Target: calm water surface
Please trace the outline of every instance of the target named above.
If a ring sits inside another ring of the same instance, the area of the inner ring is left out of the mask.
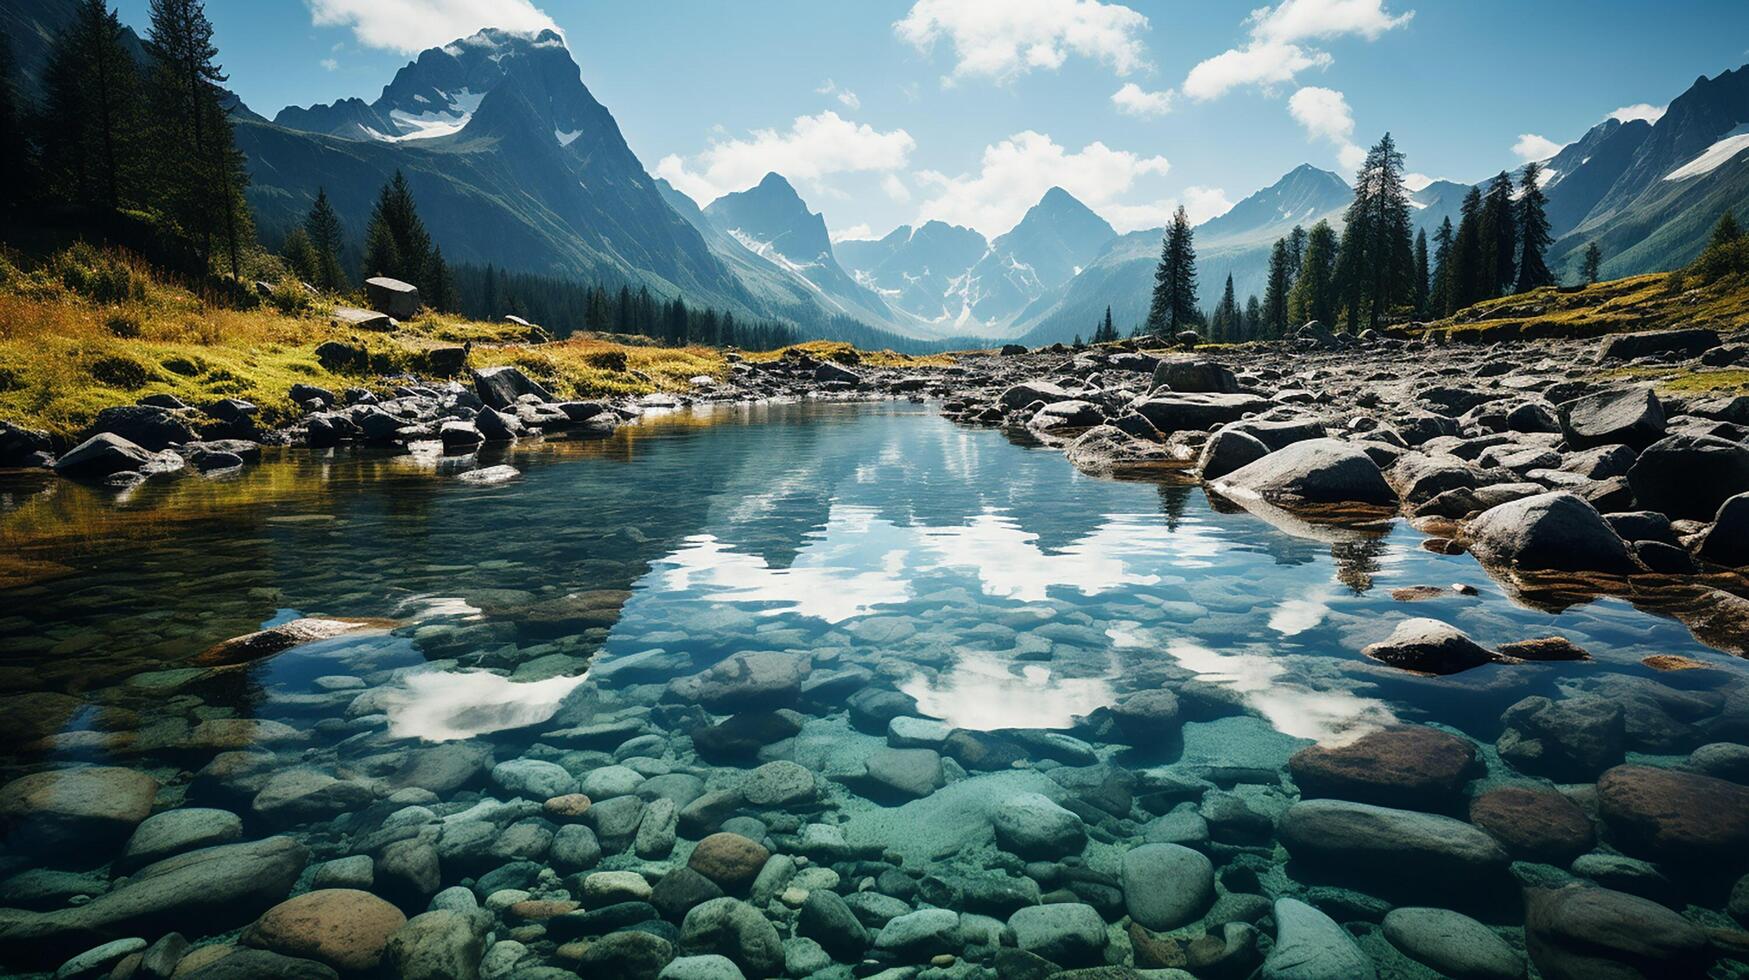
[[[1199,488],[1083,477],[1056,452],[1017,445],[997,431],[958,428],[919,405],[776,405],[654,418],[601,442],[519,444],[502,457],[524,475],[503,486],[468,486],[439,457],[282,453],[229,479],[154,482],[123,498],[64,483],[17,476],[5,484],[0,529],[11,556],[0,568],[0,689],[14,724],[4,751],[8,775],[75,760],[146,769],[161,781],[159,807],[177,805],[190,777],[219,750],[247,745],[368,782],[432,743],[482,740],[497,759],[556,759],[579,775],[625,756],[541,738],[547,732],[630,718],[644,737],[630,766],[646,776],[689,771],[713,786],[768,758],[792,758],[825,777],[831,823],[927,862],[954,853],[956,830],[926,825],[929,799],[901,808],[860,795],[848,779],[884,738],[849,724],[842,702],[870,686],[915,698],[915,715],[969,731],[1074,730],[1101,759],[1143,768],[1284,770],[1288,754],[1315,741],[1338,745],[1393,722],[1437,723],[1481,744],[1492,781],[1528,781],[1491,754],[1504,708],[1531,694],[1738,690],[1745,665],[1699,644],[1681,624],[1606,598],[1555,614],[1513,605],[1470,558],[1422,551],[1420,534],[1400,522],[1383,535],[1291,534],[1247,513],[1219,513]],[[787,651],[807,658],[809,680],[845,676],[807,710],[800,733],[735,766],[700,761],[686,736],[696,723],[665,685],[745,651]],[[1488,665],[1450,678],[1424,678],[1375,665],[1358,652],[1413,615],[1445,619],[1485,645],[1558,634],[1591,652],[1590,663]],[[391,619],[393,627],[315,643],[238,668],[208,669],[195,660],[211,644],[304,615]],[[1187,717],[1181,740],[1139,749],[1097,742],[1077,721],[1137,690],[1178,689]],[[214,744],[200,723],[234,717],[280,723],[239,744]],[[1648,654],[1684,654],[1711,668],[1669,676],[1640,665]],[[1444,587],[1433,600],[1397,601],[1393,588]],[[1061,754],[1028,750],[1019,767],[1059,765]],[[601,866],[648,867],[653,862],[610,853]],[[28,857],[6,852],[0,871],[26,868]],[[1678,757],[1694,745],[1658,745]]]

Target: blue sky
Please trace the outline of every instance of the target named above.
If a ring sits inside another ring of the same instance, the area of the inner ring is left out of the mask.
[[[1420,175],[1474,180],[1552,150],[1623,106],[1654,112],[1696,79],[1749,62],[1749,4],[1739,0],[1473,0],[1288,0],[1260,8],[1255,0],[893,0],[745,0],[207,0],[230,83],[253,109],[271,117],[280,107],[358,96],[371,100],[412,54],[488,25],[562,30],[593,94],[611,110],[645,166],[706,203],[716,194],[749,186],[772,168],[788,176],[839,237],[866,237],[932,216],[1001,234],[1053,183],[1068,188],[1123,230],[1157,226],[1178,202],[1202,220],[1305,162],[1348,175],[1359,150],[1390,129]],[[144,29],[147,0],[118,0],[123,19]]]

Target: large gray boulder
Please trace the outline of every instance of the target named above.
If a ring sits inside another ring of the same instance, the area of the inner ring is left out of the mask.
[[[1641,449],[1662,437],[1665,430],[1665,414],[1658,398],[1650,387],[1642,387],[1625,390],[1599,392],[1562,403],[1557,409],[1562,435],[1569,449],[1579,450],[1608,445],[1626,445]]]
[[[1016,794],[994,807],[989,816],[999,845],[1011,852],[1027,858],[1058,858],[1079,854],[1086,845],[1086,829],[1080,817],[1041,794],[1028,792]]]
[[[1151,930],[1168,930],[1177,928],[1200,917],[1215,900],[1214,871],[1210,858],[1197,851],[1174,843],[1148,843],[1125,852],[1120,875],[1127,910],[1134,921]]]
[[[1710,520],[1726,500],[1749,490],[1749,448],[1722,438],[1698,435],[1671,435],[1657,441],[1642,451],[1626,477],[1639,507],[1660,511],[1674,519]]]
[[[418,288],[404,281],[386,277],[374,277],[366,280],[364,284],[367,299],[372,309],[399,320],[412,319],[419,311],[422,305]]]
[[[1218,479],[1215,488],[1227,496],[1259,498],[1280,505],[1327,505],[1352,504],[1387,507],[1396,507],[1399,498],[1370,457],[1350,444],[1330,439],[1313,439],[1294,443]]]
[[[1698,550],[1699,557],[1706,561],[1729,567],[1749,567],[1749,492],[1727,499],[1720,507]]]
[[[25,428],[0,419],[0,469],[41,465],[42,457],[51,451],[51,443],[47,434],[41,431]]]
[[[1597,572],[1626,575],[1640,570],[1625,543],[1591,503],[1568,491],[1555,491],[1505,503],[1485,511],[1465,529],[1471,552],[1484,562],[1529,571]]]
[[[1034,380],[1013,385],[1004,391],[999,398],[1000,403],[1010,410],[1022,408],[1035,402],[1043,402],[1047,404],[1075,399],[1073,394],[1055,383],[1039,380]]]
[[[196,434],[181,411],[148,405],[113,406],[102,410],[87,430],[87,434],[110,433],[151,451],[158,451],[195,440]]]
[[[1611,336],[1600,346],[1596,359],[1598,363],[1614,360],[1630,360],[1648,355],[1667,354],[1695,357],[1721,344],[1720,337],[1714,330],[1701,328],[1640,332]]]
[[[99,480],[118,472],[137,471],[155,460],[154,454],[121,436],[106,432],[95,434],[58,459],[53,466],[55,473],[72,479]]]
[[[1231,370],[1212,360],[1174,357],[1162,360],[1155,367],[1152,379],[1152,387],[1157,388],[1163,386],[1173,392],[1235,393],[1241,390],[1237,378]]]
[[[1270,454],[1271,448],[1255,436],[1228,425],[1217,431],[1204,446],[1200,455],[1198,466],[1200,474],[1205,481],[1212,481],[1228,475]]]
[[[691,909],[685,916],[680,933],[680,946],[688,952],[722,955],[731,960],[749,976],[777,976],[783,972],[784,956],[782,941],[774,926],[757,908],[733,898],[725,897],[709,900]]]
[[[1187,430],[1202,430],[1241,419],[1247,414],[1266,410],[1273,406],[1270,401],[1253,395],[1230,393],[1180,393],[1174,392],[1155,395],[1137,401],[1132,407],[1164,434]]]
[[[513,366],[500,366],[473,370],[471,374],[477,394],[487,406],[502,410],[514,406],[519,398],[525,395],[534,395],[544,403],[555,400],[552,394]]]
[[[1089,905],[1077,903],[1051,903],[1020,908],[1007,921],[1019,948],[1066,967],[1103,965],[1103,955],[1108,939],[1105,924],[1098,911]]]

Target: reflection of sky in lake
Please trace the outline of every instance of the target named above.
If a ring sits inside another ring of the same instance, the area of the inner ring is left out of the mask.
[[[62,688],[87,684],[95,667],[112,683],[294,614],[390,617],[406,624],[393,635],[316,643],[235,675],[209,698],[255,717],[306,720],[346,693],[311,693],[318,677],[357,674],[381,700],[356,710],[387,713],[395,733],[450,739],[546,720],[589,666],[640,656],[633,683],[661,683],[747,649],[810,654],[820,672],[859,667],[916,697],[923,712],[972,728],[1056,727],[1138,689],[1190,680],[1217,687],[1290,734],[1328,739],[1394,718],[1461,723],[1480,690],[1616,671],[1642,674],[1645,655],[1678,652],[1739,671],[1744,665],[1701,648],[1681,625],[1609,599],[1550,614],[1513,605],[1470,558],[1421,551],[1419,534],[1398,522],[1384,538],[1330,533],[1272,512],[1219,513],[1199,489],[1087,478],[1054,451],[1017,447],[997,431],[954,426],[923,407],[894,403],[859,406],[793,405],[669,417],[597,443],[520,442],[503,451],[524,478],[486,491],[457,484],[430,461],[359,454],[271,456],[222,487],[194,479],[147,485],[123,507],[73,484],[22,501],[8,519],[50,530],[76,523],[103,547],[52,540],[26,558],[80,562],[82,590],[30,599],[0,639],[44,651],[101,636],[103,658],[43,656],[20,664]],[[1444,619],[1487,645],[1557,633],[1594,652],[1595,664],[1498,669],[1414,686],[1364,660],[1358,651],[1411,615]],[[613,627],[555,635],[523,630],[522,608],[594,589],[630,593]],[[1397,603],[1393,587],[1473,585],[1480,594]],[[162,526],[134,515],[158,500],[168,515],[211,507],[211,517]]]

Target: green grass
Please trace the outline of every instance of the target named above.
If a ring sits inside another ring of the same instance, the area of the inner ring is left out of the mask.
[[[1680,274],[1660,273],[1602,282],[1575,291],[1547,288],[1478,303],[1427,327],[1425,332],[1457,341],[1486,343],[1504,340],[1595,337],[1614,333],[1707,326],[1722,333],[1749,328],[1749,282],[1723,280],[1704,286]]]

